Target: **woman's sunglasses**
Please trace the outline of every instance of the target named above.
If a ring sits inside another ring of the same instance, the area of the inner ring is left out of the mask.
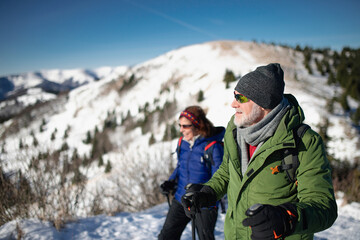
[[[190,125],[183,125],[179,124],[180,129],[182,127],[185,129],[191,128],[192,127],[191,123]]]
[[[249,99],[243,95],[241,94],[236,94],[234,90],[234,98],[240,103],[245,103],[249,101]]]

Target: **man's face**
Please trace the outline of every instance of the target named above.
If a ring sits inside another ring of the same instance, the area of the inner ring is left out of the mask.
[[[231,105],[236,111],[235,114],[234,122],[237,127],[248,127],[253,125],[260,121],[265,115],[264,113],[264,109],[263,109],[251,100],[248,101],[244,103],[241,103],[234,98],[234,99]],[[235,91],[235,94],[239,94],[239,92]]]

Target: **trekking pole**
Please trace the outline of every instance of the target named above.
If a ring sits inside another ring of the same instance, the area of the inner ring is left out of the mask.
[[[191,222],[192,220],[192,240],[196,240],[196,232],[195,234],[196,230],[195,232],[196,228],[195,221],[195,215],[196,214],[192,215]]]
[[[171,207],[169,196],[168,192],[166,195],[169,208]]]
[[[224,198],[221,198],[220,200],[221,212],[222,214],[226,213],[225,206],[224,200],[225,202]]]
[[[195,208],[195,213],[190,215],[191,220],[192,236],[192,240],[196,240],[196,232],[195,234],[196,229],[195,218],[197,210],[196,205]],[[192,206],[193,202],[192,197],[194,193],[193,192],[189,192],[187,193],[183,196],[183,200],[184,199],[190,202]],[[189,205],[188,208],[189,212],[191,209],[191,208]]]

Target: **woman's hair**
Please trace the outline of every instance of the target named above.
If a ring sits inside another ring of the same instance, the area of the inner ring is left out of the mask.
[[[214,126],[210,120],[206,118],[206,115],[203,109],[199,106],[188,106],[180,115],[179,120],[181,117],[185,117],[193,123],[191,124],[199,130],[199,134],[204,137],[209,137],[213,135],[214,131]]]

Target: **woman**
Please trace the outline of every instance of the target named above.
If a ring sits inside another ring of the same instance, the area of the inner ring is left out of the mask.
[[[201,184],[207,182],[219,167],[222,161],[223,153],[223,147],[221,143],[226,129],[222,127],[214,127],[212,123],[208,120],[202,108],[198,106],[189,106],[180,114],[179,121],[180,131],[183,136],[179,141],[178,150],[178,162],[176,168],[169,178],[169,180],[164,182],[160,187],[163,193],[169,193],[176,188],[175,196],[169,210],[163,227],[157,239],[180,239],[182,233],[186,226],[190,220],[186,215],[181,203],[181,198],[185,193],[185,186],[190,183],[197,184]],[[196,227],[200,240],[210,239],[214,239],[214,230],[217,218],[217,206],[211,208],[201,209],[200,213],[196,213],[195,220]],[[204,152],[205,148],[209,143],[214,141],[211,164],[204,160]]]

